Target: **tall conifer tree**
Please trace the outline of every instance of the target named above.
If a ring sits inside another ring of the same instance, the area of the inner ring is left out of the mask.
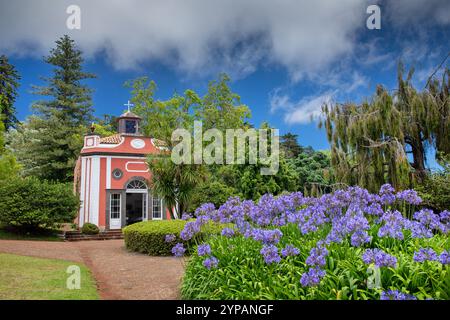
[[[63,181],[71,181],[73,176],[73,170],[75,162],[82,147],[83,135],[87,132],[89,123],[93,119],[91,97],[92,90],[81,82],[85,79],[95,78],[93,74],[84,72],[82,66],[83,62],[82,53],[75,45],[74,41],[66,35],[56,41],[56,46],[44,60],[54,67],[52,77],[43,78],[47,86],[34,86],[36,94],[51,98],[37,102],[32,106],[38,113],[30,117],[19,131],[10,134],[11,146],[14,150],[20,163],[24,165],[24,173],[28,175],[34,175],[45,179]]]

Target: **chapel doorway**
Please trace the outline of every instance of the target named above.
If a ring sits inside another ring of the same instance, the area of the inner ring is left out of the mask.
[[[147,199],[148,195],[147,186],[143,181],[139,180],[133,180],[127,184],[125,206],[125,214],[126,212],[125,221],[125,225],[131,225],[131,224],[147,220]]]
[[[126,226],[134,223],[144,221],[144,202],[147,194],[141,193],[126,193]]]

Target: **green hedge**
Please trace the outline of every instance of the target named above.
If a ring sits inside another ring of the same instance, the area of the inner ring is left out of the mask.
[[[222,225],[214,224],[209,224],[202,227],[202,232],[196,236],[196,238],[187,242],[180,240],[180,233],[183,229],[186,221],[177,219],[179,220],[169,220],[147,221],[133,224],[124,228],[122,231],[124,235],[126,248],[131,251],[143,253],[154,256],[161,256],[172,255],[171,251],[174,245],[179,242],[183,242],[188,249],[188,250],[193,248],[196,241],[200,241],[210,234],[220,234],[223,227]],[[176,236],[176,240],[170,243],[165,243],[165,236],[168,234],[173,234]]]

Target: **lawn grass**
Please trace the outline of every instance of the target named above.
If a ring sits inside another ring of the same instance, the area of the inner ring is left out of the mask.
[[[88,268],[82,264],[63,260],[35,258],[0,253],[0,300],[95,300],[99,298],[94,280]],[[66,286],[66,281],[71,274],[65,272],[70,265],[76,265],[80,267],[81,281],[80,289],[69,290]]]

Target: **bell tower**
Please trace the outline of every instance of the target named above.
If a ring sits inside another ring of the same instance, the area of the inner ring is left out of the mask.
[[[129,102],[131,101],[128,101],[128,103],[124,105],[128,107],[128,111],[124,113],[118,117],[118,129],[120,134],[133,135],[140,135],[139,128],[139,126],[141,118],[132,112],[130,111],[130,107],[134,105]]]

